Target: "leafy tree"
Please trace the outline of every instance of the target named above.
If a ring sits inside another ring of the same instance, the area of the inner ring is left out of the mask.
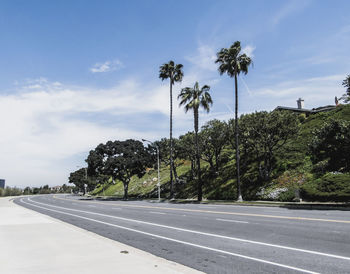
[[[170,61],[167,63],[163,64],[160,68],[159,72],[159,76],[162,80],[169,79],[170,81],[170,198],[173,198],[174,193],[173,186],[173,148],[172,127],[172,113],[173,109],[172,102],[172,88],[175,82],[181,82],[183,77],[183,70],[182,72],[183,65],[181,64],[175,64],[174,61]]]
[[[83,191],[83,192],[85,196],[85,189],[84,184],[87,184],[88,182],[86,176],[86,172],[85,168],[81,168],[71,173],[70,174],[69,179],[69,183],[71,183],[75,185],[78,189],[79,190]]]
[[[207,162],[208,162],[210,166],[212,171],[218,172],[221,164],[221,154],[222,150],[226,144],[229,136],[228,128],[228,124],[226,122],[215,119],[206,123],[201,129],[200,136],[202,151],[202,159]]]
[[[160,161],[164,163],[165,165],[169,165],[170,163],[170,139],[164,138],[163,137],[160,141],[156,141],[153,143],[159,147],[160,155]],[[179,141],[175,138],[173,138],[173,148],[172,157],[173,159],[172,172],[175,178],[175,182],[177,182],[178,178],[176,169],[180,163],[179,158],[181,153],[179,149],[180,149]],[[171,183],[170,186],[171,188]]]
[[[236,155],[236,164],[237,172],[236,170],[237,182],[237,191],[238,201],[243,201],[241,193],[240,174],[240,169],[239,162],[240,164],[239,151],[239,136],[238,113],[238,85],[237,76],[242,72],[247,75],[248,71],[248,68],[252,61],[250,57],[245,54],[241,54],[241,46],[239,40],[233,43],[230,48],[222,48],[217,54],[217,59],[214,63],[219,63],[219,68],[218,68],[220,75],[227,73],[230,77],[234,77],[235,81],[235,133]]]
[[[183,159],[185,159],[190,160],[191,164],[191,176],[193,177],[196,167],[196,152],[195,141],[195,137],[193,132],[189,132],[179,137],[179,143],[178,141],[179,149],[179,156]]]
[[[90,176],[95,177],[100,175],[103,174],[104,163],[108,155],[106,153],[106,146],[103,144],[99,144],[94,150],[90,150],[89,154],[86,160],[84,160],[88,163],[87,174]]]
[[[346,93],[343,95],[341,99],[343,99],[345,103],[350,102],[350,75],[349,75],[343,80],[342,84],[346,89]]]
[[[258,172],[260,180],[267,181],[270,179],[272,171],[276,164],[276,156],[279,149],[283,147],[289,139],[297,134],[299,129],[299,120],[295,114],[285,111],[277,111],[269,112],[263,111],[252,113],[253,114],[242,115],[240,119],[241,129],[241,135],[243,151],[244,151],[243,158],[249,158],[256,162],[258,167]]]
[[[28,186],[23,190],[23,194],[26,195],[30,195],[32,192],[31,188]]]
[[[113,181],[116,179],[120,180],[124,186],[124,200],[128,199],[128,187],[132,176],[136,175],[141,178],[145,174],[146,168],[152,165],[152,157],[147,149],[143,146],[142,142],[130,139],[123,141],[108,141],[105,145],[101,144],[92,152],[91,151],[87,160],[89,166],[88,170],[94,174],[97,174],[112,177]]]
[[[314,131],[314,136],[309,146],[312,157],[311,158],[317,169],[321,169],[321,171],[331,171],[350,172],[350,122],[345,120],[334,120],[327,122],[319,129]]]
[[[200,89],[197,81],[193,88],[187,87],[182,89],[179,95],[178,94],[178,99],[180,99],[180,106],[184,106],[186,112],[189,110],[193,110],[194,116],[194,121],[195,139],[196,149],[197,169],[198,191],[198,201],[202,201],[202,186],[200,166],[200,157],[198,137],[199,109],[201,107],[208,112],[210,111],[210,106],[213,102],[211,97],[209,93],[210,87],[205,85]]]

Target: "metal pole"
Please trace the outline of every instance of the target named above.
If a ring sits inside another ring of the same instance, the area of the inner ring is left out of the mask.
[[[157,161],[158,177],[158,185],[157,183],[158,187],[158,202],[160,202],[160,170],[159,155],[159,149],[157,145],[156,144],[157,154]]]
[[[87,181],[88,183],[87,176],[87,168],[85,168],[85,174],[86,184],[85,191],[85,195],[87,195]]]

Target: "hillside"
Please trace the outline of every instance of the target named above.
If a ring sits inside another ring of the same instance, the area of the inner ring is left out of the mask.
[[[274,176],[268,184],[262,185],[255,181],[249,179],[250,173],[242,174],[243,181],[242,188],[244,196],[248,199],[265,199],[267,192],[273,192],[281,188],[281,181],[285,180],[286,175],[290,177],[298,176],[294,174],[301,174],[307,179],[316,178],[312,170],[312,164],[310,158],[308,146],[314,134],[313,132],[320,127],[326,122],[332,119],[339,119],[350,121],[350,105],[342,105],[331,111],[314,114],[307,117],[300,115],[299,118],[301,125],[299,133],[296,137],[289,139],[286,145],[277,153],[277,166],[274,170]],[[235,165],[234,154],[231,148],[227,146],[222,153],[224,154],[226,160],[219,172],[214,173],[210,171],[209,166],[206,162],[202,162],[203,193],[205,199],[235,199],[236,191],[235,182]],[[129,187],[129,193],[130,197],[147,198],[157,198],[157,171],[150,168],[142,178],[132,177]],[[178,164],[177,171],[180,182],[175,184],[175,198],[196,198],[197,189],[196,184],[191,175],[191,165],[189,161],[178,159]],[[114,186],[110,182],[104,185],[100,185],[90,194],[101,196],[113,196],[123,198],[123,183],[117,182]],[[168,197],[170,189],[169,180],[169,166],[161,166],[161,194],[162,198]],[[294,197],[294,190],[285,193],[279,200],[292,200]],[[265,196],[258,195],[262,188],[265,192]],[[250,170],[256,169],[256,166],[250,166]],[[289,180],[293,181],[293,177]]]

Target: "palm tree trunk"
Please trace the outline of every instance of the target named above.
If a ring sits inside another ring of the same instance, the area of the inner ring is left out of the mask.
[[[237,201],[241,202],[242,201],[243,201],[241,193],[240,173],[240,162],[239,143],[239,134],[238,115],[238,92],[237,73],[237,66],[236,64],[235,71],[235,135],[236,155],[236,170],[237,180]]]
[[[197,170],[197,176],[198,194],[198,201],[202,201],[202,183],[201,179],[200,160],[199,148],[198,135],[198,109],[195,108],[194,111],[194,120],[195,134],[196,152]]]
[[[170,79],[170,199],[173,199],[174,197],[173,178],[173,147],[172,130],[172,114],[173,110],[172,101],[172,87],[173,81],[171,76]]]

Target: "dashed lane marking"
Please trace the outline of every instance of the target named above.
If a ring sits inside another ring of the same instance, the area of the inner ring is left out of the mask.
[[[220,221],[227,222],[242,223],[248,224],[250,222],[242,221],[227,219],[222,219],[218,218],[215,220]]]

